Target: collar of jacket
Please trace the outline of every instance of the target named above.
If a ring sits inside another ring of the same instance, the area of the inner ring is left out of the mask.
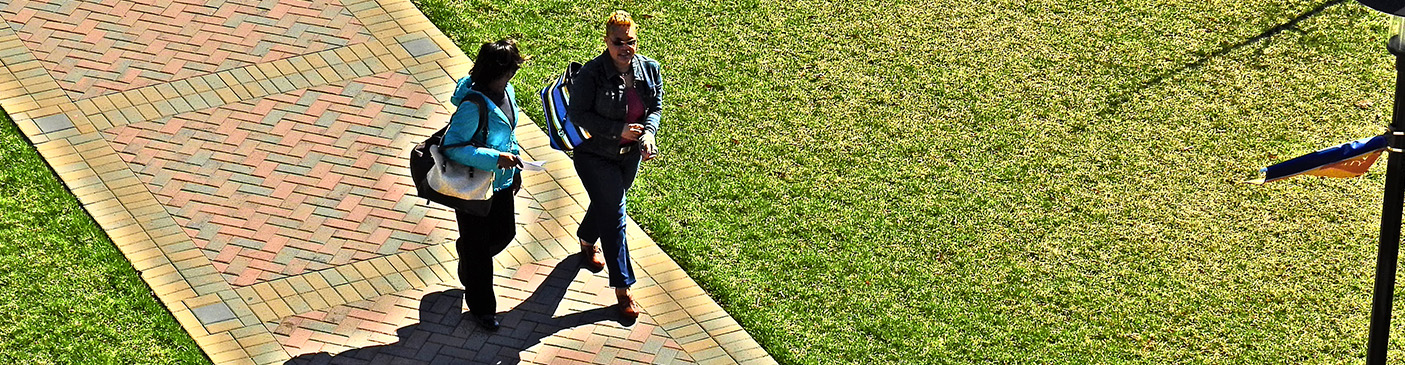
[[[645,73],[642,66],[641,55],[635,53],[631,60],[631,72],[635,80],[645,80]],[[623,73],[614,68],[613,59],[607,50],[601,53],[603,54],[599,57],[603,57],[610,61],[610,66],[609,70],[616,76],[622,75]]]
[[[472,82],[470,82],[468,87],[461,102],[468,102],[469,98],[473,98],[484,101],[491,115],[496,115],[505,122],[511,123],[507,113],[513,112],[510,110],[502,110],[490,96],[476,89],[472,88]],[[516,108],[517,101],[513,98],[513,86],[509,83],[504,90],[504,96],[512,108]]]

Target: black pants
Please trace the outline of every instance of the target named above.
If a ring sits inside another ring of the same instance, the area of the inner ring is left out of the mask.
[[[456,210],[456,217],[460,236],[455,244],[460,258],[458,272],[465,291],[465,300],[474,315],[496,314],[496,300],[493,288],[493,257],[504,250],[516,234],[513,189],[509,188],[494,193],[489,213],[485,216],[476,216]]]

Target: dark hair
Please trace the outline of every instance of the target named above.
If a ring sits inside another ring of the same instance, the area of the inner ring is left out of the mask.
[[[475,85],[485,85],[489,82],[497,79],[508,73],[519,69],[526,60],[520,54],[516,42],[510,39],[504,39],[496,42],[482,44],[479,51],[478,56],[470,72]]]

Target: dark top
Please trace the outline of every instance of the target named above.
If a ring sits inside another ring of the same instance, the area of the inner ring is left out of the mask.
[[[478,90],[486,96],[488,100],[493,101],[500,110],[507,111],[516,110],[511,107],[511,102],[505,92],[495,92]],[[507,115],[509,125],[516,126],[516,113],[507,112],[503,114]]]
[[[627,124],[639,123],[644,114],[645,110],[637,88],[628,88],[625,93],[627,102],[625,122]],[[621,138],[620,141],[621,146],[637,143],[637,141],[631,141]]]

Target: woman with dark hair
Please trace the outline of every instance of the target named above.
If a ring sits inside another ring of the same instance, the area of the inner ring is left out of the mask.
[[[496,300],[492,285],[493,256],[503,251],[515,236],[514,194],[521,188],[519,145],[513,133],[519,111],[514,89],[509,82],[524,62],[514,41],[507,39],[482,45],[470,75],[460,80],[450,101],[458,106],[451,118],[442,143],[448,145],[469,141],[476,134],[480,124],[480,106],[488,108],[487,132],[483,147],[467,146],[445,150],[444,154],[453,161],[482,170],[495,172],[489,213],[480,216],[463,210],[455,211],[460,235],[455,245],[460,257],[458,273],[465,290],[465,300],[476,323],[486,330],[495,331],[499,328],[496,312]]]
[[[636,280],[632,271],[625,234],[626,203],[625,197],[637,174],[641,162],[651,158],[658,152],[654,140],[659,127],[663,93],[659,62],[636,53],[638,46],[636,26],[626,11],[615,11],[604,23],[606,52],[584,64],[573,82],[568,109],[569,118],[585,129],[593,137],[575,147],[574,165],[591,202],[577,232],[585,264],[594,268],[609,267],[609,283],[615,290],[621,314],[627,317],[638,317],[640,310],[628,290]],[[594,245],[598,239],[606,260],[599,259],[600,250]]]

